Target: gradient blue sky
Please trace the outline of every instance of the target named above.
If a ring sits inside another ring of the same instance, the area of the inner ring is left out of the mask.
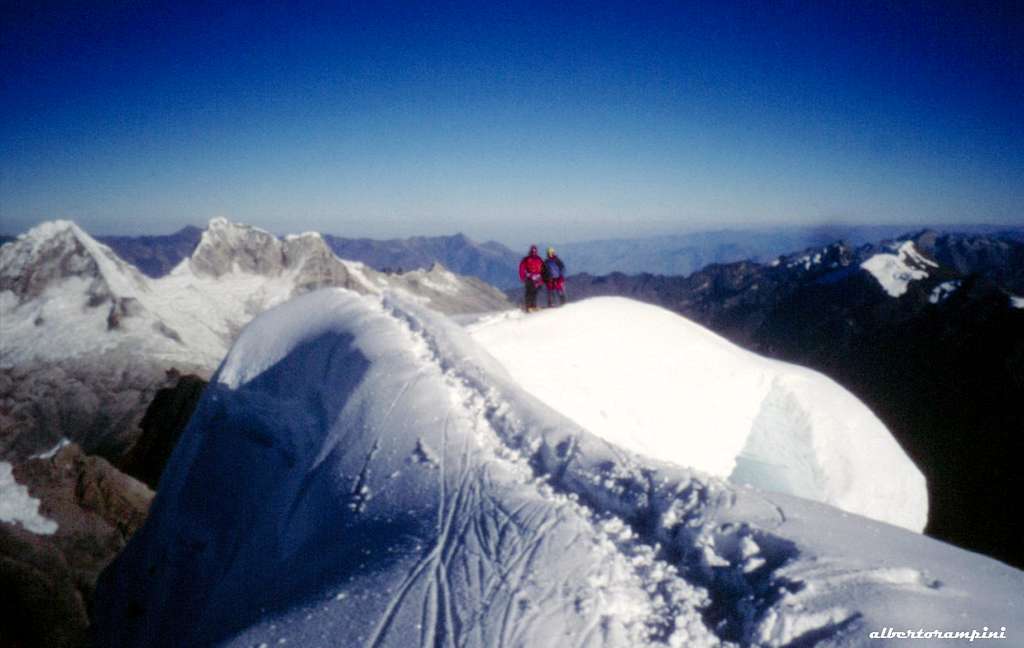
[[[455,233],[508,242],[638,236],[708,227],[834,223],[1024,223],[1024,3],[905,2],[586,3],[309,3],[3,2],[0,41],[0,231],[19,232],[43,220],[69,217],[93,233],[166,233],[222,215],[281,233],[313,229],[348,236],[390,237]]]

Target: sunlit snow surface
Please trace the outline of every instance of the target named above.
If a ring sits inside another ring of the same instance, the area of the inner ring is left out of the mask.
[[[912,281],[928,278],[928,268],[937,268],[938,264],[923,256],[916,248],[913,242],[907,241],[898,245],[892,254],[884,253],[877,254],[862,263],[861,267],[871,273],[878,281],[884,290],[892,297],[899,297],[906,293],[909,285]]]
[[[0,367],[108,353],[122,353],[188,368],[212,371],[224,356],[239,330],[256,315],[316,285],[339,285],[365,294],[401,289],[428,305],[449,312],[475,312],[505,305],[504,297],[496,290],[460,277],[440,267],[391,275],[377,272],[360,263],[336,258],[316,232],[279,239],[261,229],[213,218],[194,252],[163,278],[148,278],[70,221],[42,223],[0,250],[0,278],[6,286],[40,273],[40,267],[54,275],[40,287],[39,295],[20,296],[11,290],[0,290]],[[115,303],[125,312],[114,324],[110,317]]]
[[[527,316],[519,313],[492,317],[470,327],[471,336],[507,368],[519,385],[595,434],[648,457],[674,462],[740,483],[805,497],[917,531],[927,523],[927,493],[924,478],[871,410],[833,381],[816,371],[760,357],[667,310],[622,298],[598,298]]]
[[[958,279],[954,281],[946,281],[936,286],[932,291],[929,297],[929,302],[933,304],[939,304],[947,299],[960,287],[961,283]]]
[[[886,627],[956,629],[1008,626],[1012,638],[1022,612],[1023,572],[911,532],[806,500],[741,487],[637,455],[594,436],[523,390],[463,329],[413,302],[333,290],[302,296],[257,318],[240,336],[205,395],[171,459],[145,526],[100,580],[96,605],[97,645],[354,646],[824,646],[887,645],[868,636]]]

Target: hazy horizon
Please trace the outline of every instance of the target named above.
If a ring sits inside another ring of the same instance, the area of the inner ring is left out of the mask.
[[[910,224],[888,223],[830,223],[808,224],[755,224],[712,227],[696,227],[663,232],[646,236],[642,234],[561,240],[545,236],[525,237],[514,240],[475,237],[461,230],[436,234],[409,233],[405,235],[382,237],[367,236],[324,230],[280,229],[267,231],[278,237],[312,231],[344,239],[381,241],[404,240],[415,238],[440,238],[464,235],[477,243],[499,243],[515,251],[533,244],[552,245],[640,241],[691,237],[705,235],[750,233],[759,235],[797,233],[810,234],[816,231],[835,234],[841,238],[844,233],[856,232],[866,239],[877,233],[877,240],[882,240],[886,235],[897,236],[927,229],[966,233],[982,233],[1006,230],[1024,230],[1024,223],[999,224],[971,222],[945,224],[935,223]],[[90,236],[102,238],[109,237],[124,237],[171,236],[191,227],[204,231],[207,224],[194,222],[156,231],[109,232],[85,230]],[[15,232],[0,230],[0,236],[13,237],[23,234],[36,225],[47,221],[41,221],[23,231]],[[244,225],[253,225],[243,220],[231,221]]]
[[[44,220],[69,219],[97,234],[167,233],[220,216],[276,232],[315,230],[347,237],[384,239],[464,233],[476,240],[518,244],[535,238],[570,241],[656,236],[686,231],[755,227],[983,223],[1008,226],[1024,223],[1024,7],[1009,1],[973,6],[919,2],[860,5],[825,2],[793,7],[760,1],[737,7],[714,3],[503,4],[452,3],[327,6],[305,3],[212,7],[204,3],[115,2],[100,6],[6,5],[0,11],[0,232],[17,234]]]

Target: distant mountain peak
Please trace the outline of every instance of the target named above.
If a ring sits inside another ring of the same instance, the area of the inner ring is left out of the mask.
[[[323,240],[323,237],[321,233],[314,231],[309,231],[298,234],[289,234],[284,237],[285,241],[299,240],[308,239]]]
[[[837,241],[824,246],[809,248],[799,253],[782,256],[774,262],[772,266],[783,266],[788,269],[798,268],[808,272],[816,268],[831,269],[848,266],[854,257],[852,250],[843,241]]]
[[[280,242],[273,234],[253,226],[231,222],[221,216],[210,221],[189,261],[190,266],[196,274],[217,277],[236,271],[267,276],[272,276],[280,273],[284,266],[284,261]]]
[[[95,306],[113,297],[132,297],[136,292],[147,290],[145,281],[137,270],[123,261],[108,247],[97,241],[71,221],[57,220],[40,224],[20,236],[0,252],[0,291],[10,290],[22,301],[41,295],[50,286],[65,279],[76,277],[90,282],[88,290],[90,305]]]
[[[0,366],[34,358],[60,358],[84,355],[123,345],[138,353],[214,367],[228,344],[253,315],[303,293],[325,287],[343,288],[362,294],[381,294],[388,291],[404,291],[444,312],[481,312],[509,306],[502,293],[476,280],[457,276],[438,264],[424,271],[387,275],[356,261],[343,260],[334,254],[320,234],[313,232],[281,238],[258,228],[218,218],[211,221],[191,255],[162,278],[149,279],[70,221],[44,223],[0,250],[0,310],[5,344]],[[58,345],[42,343],[56,334],[74,341]]]

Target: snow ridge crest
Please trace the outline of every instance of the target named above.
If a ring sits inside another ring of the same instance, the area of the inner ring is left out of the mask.
[[[416,645],[513,646],[740,646],[847,645],[902,607],[919,611],[932,604],[946,620],[970,598],[944,591],[943,580],[983,572],[976,556],[892,527],[802,500],[729,485],[676,465],[646,460],[588,433],[526,392],[459,325],[399,294],[368,298],[335,289],[304,295],[266,313],[244,330],[200,404],[165,473],[150,519],[102,579],[97,595],[97,632],[100,643],[130,646],[272,644],[397,646]],[[881,557],[843,553],[881,534],[896,548]],[[1024,581],[1003,571],[992,600],[1001,601]],[[222,468],[227,457],[236,468],[230,475]]]

